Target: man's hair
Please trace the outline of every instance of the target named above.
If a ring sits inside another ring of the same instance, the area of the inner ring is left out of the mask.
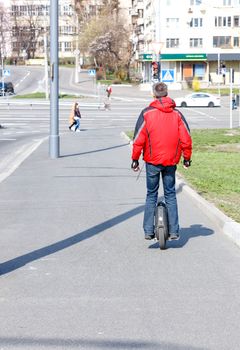
[[[156,98],[163,97],[167,96],[168,94],[168,88],[166,84],[161,82],[160,82],[153,84],[153,94]]]

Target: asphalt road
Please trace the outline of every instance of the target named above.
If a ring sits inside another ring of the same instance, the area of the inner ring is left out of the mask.
[[[61,138],[61,157],[56,160],[48,159],[48,143],[44,142],[17,168],[13,174],[0,183],[0,244],[1,248],[0,281],[0,349],[22,350],[53,349],[84,349],[88,350],[111,349],[216,350],[239,350],[240,251],[197,206],[194,200],[183,192],[181,187],[177,188],[182,239],[177,242],[169,242],[167,251],[160,251],[156,242],[145,241],[143,237],[142,224],[145,189],[145,175],[144,170],[138,180],[130,168],[130,147],[114,125],[109,127],[83,129],[81,133],[64,133]]]
[[[101,349],[192,350],[239,350],[240,336],[239,292],[240,286],[240,250],[206,214],[206,209],[200,210],[195,199],[184,192],[181,186],[177,187],[181,230],[181,241],[169,242],[166,251],[160,251],[156,241],[147,242],[143,238],[142,223],[145,193],[145,176],[144,169],[138,180],[130,168],[130,146],[120,133],[133,128],[139,111],[150,99],[148,94],[119,86],[112,101],[111,112],[82,106],[82,133],[72,133],[67,129],[69,106],[61,106],[60,111],[60,144],[61,157],[56,160],[49,159],[47,138],[49,133],[49,112],[46,106],[21,106],[17,108],[0,106],[1,122],[6,128],[0,130],[1,164],[14,165],[16,169],[0,182],[0,244],[1,248],[0,269],[0,350],[75,349],[97,350]],[[227,106],[220,109],[185,109],[184,113],[191,127],[221,127],[228,124]],[[87,94],[91,92],[82,87]]]

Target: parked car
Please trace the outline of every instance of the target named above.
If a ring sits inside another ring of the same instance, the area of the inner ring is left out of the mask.
[[[0,82],[0,96],[4,95],[3,94],[3,90],[4,92],[4,94],[14,94],[14,88],[12,82],[3,82],[5,83]]]
[[[183,97],[175,98],[174,100],[176,104],[176,106],[181,107],[217,107],[221,106],[220,97],[216,95],[209,94],[209,93],[200,92],[196,92]]]

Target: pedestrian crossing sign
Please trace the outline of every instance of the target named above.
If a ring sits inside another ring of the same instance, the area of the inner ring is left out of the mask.
[[[88,75],[93,76],[97,75],[96,74],[96,70],[95,69],[92,69],[88,70]]]
[[[161,81],[164,82],[174,82],[175,79],[174,74],[174,69],[165,69],[167,70],[162,70],[161,73]]]
[[[3,70],[3,75],[6,76],[10,76],[10,70],[6,69]]]

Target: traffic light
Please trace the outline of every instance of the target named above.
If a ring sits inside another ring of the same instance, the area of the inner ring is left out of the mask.
[[[152,62],[152,77],[154,81],[159,81],[159,72],[160,74],[159,69],[159,64],[156,62]]]

